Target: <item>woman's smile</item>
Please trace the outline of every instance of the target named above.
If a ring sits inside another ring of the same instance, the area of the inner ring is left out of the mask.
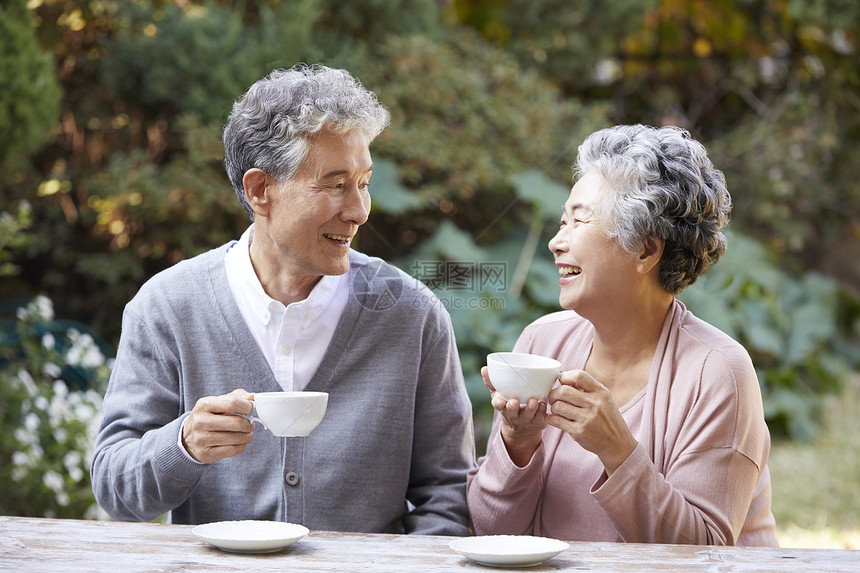
[[[581,273],[581,269],[578,267],[561,263],[556,263],[560,275],[559,284],[562,286],[569,284],[575,280]]]

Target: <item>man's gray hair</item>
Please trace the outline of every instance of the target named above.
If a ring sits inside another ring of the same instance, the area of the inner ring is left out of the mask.
[[[662,239],[666,243],[659,265],[659,280],[664,289],[675,296],[692,283],[725,253],[726,239],[722,231],[729,221],[732,204],[723,173],[714,167],[703,145],[692,138],[688,131],[677,127],[655,127],[639,125],[628,125],[600,130],[589,136],[579,148],[574,178],[578,179],[593,171],[601,174],[608,187],[602,207],[603,223],[609,233],[624,250],[632,254],[640,251],[649,235]]]
[[[324,129],[340,134],[355,131],[362,133],[371,141],[383,131],[390,121],[390,114],[379,102],[376,96],[346,71],[318,65],[299,64],[287,70],[279,69],[253,84],[245,94],[234,104],[223,134],[226,170],[231,183],[243,207],[253,216],[253,212],[244,195],[243,176],[249,169],[259,168],[283,184],[293,177],[306,157],[310,138]]]

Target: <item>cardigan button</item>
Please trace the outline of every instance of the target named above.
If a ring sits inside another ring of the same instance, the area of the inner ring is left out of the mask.
[[[295,486],[297,485],[299,481],[299,477],[297,473],[295,472],[290,472],[285,476],[285,480],[287,484],[291,486]]]

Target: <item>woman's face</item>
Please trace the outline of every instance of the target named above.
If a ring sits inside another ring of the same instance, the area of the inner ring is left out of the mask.
[[[548,245],[561,275],[559,280],[560,288],[559,302],[563,308],[570,309],[587,318],[613,308],[624,297],[628,296],[636,278],[636,256],[626,252],[618,246],[616,241],[608,236],[601,219],[602,201],[608,187],[602,176],[594,171],[583,176],[573,187],[564,208],[559,229]]]

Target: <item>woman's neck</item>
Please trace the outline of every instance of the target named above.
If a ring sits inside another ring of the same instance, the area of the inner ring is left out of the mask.
[[[647,383],[656,350],[659,342],[666,316],[674,302],[674,297],[668,295],[655,297],[646,304],[631,305],[627,307],[616,307],[599,320],[592,320],[595,329],[592,349],[586,364],[586,371],[612,391],[618,407],[622,405],[637,394]]]

